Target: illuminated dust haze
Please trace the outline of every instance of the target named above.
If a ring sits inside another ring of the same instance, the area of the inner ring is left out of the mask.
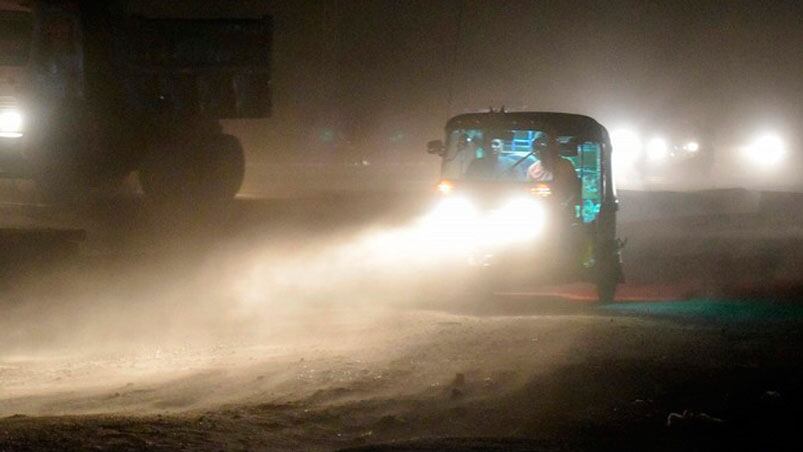
[[[335,450],[383,445],[413,450],[653,449],[702,450],[779,440],[793,433],[801,399],[803,255],[803,1],[316,0],[154,1],[124,2],[126,14],[187,19],[272,17],[269,116],[222,120],[212,137],[236,136],[245,155],[243,187],[205,205],[165,201],[148,192],[147,159],[114,189],[64,203],[52,202],[36,192],[42,180],[0,179],[0,450],[92,449],[161,450]],[[594,138],[556,135],[538,152],[544,169],[547,151],[576,171],[579,197],[558,203],[559,184],[496,191],[441,170],[477,136],[515,148],[515,132],[527,132],[532,151],[510,169],[536,154],[536,140],[552,135],[547,130],[474,130],[463,144],[444,132],[449,117],[490,110],[500,119],[508,112],[565,112],[593,117]],[[585,279],[509,282],[564,261],[583,271]],[[502,274],[505,284],[491,285],[486,269],[516,252],[532,258]],[[609,281],[619,285],[614,298],[602,299],[600,286]],[[586,145],[594,156],[586,175]],[[559,153],[576,140],[571,157]]]

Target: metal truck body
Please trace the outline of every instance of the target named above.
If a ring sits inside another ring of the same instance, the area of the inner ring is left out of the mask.
[[[95,191],[109,192],[133,171],[137,171],[145,194],[156,200],[195,205],[231,199],[238,190],[244,175],[244,155],[238,139],[223,133],[218,119],[267,117],[270,113],[271,18],[215,19],[150,18],[127,15],[125,2],[60,1],[24,1],[4,0],[0,2],[0,19],[4,24],[0,42],[0,171],[5,177],[33,177],[44,194],[61,198],[79,199]]]

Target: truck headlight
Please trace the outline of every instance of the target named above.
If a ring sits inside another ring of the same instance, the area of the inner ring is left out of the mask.
[[[0,113],[0,137],[11,138],[17,138],[23,136],[23,117],[21,113],[15,110],[6,110],[1,112]]]

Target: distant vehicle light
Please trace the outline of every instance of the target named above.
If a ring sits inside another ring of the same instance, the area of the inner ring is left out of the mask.
[[[446,180],[442,180],[441,182],[437,184],[436,188],[438,192],[444,195],[447,195],[453,192],[454,188],[454,186],[450,181]]]
[[[620,129],[615,129],[610,135],[613,150],[612,157],[615,169],[624,170],[634,165],[640,156],[642,149],[642,144],[638,134],[632,130],[624,128]]]
[[[699,143],[698,143],[694,141],[690,141],[683,146],[683,150],[692,153],[699,151]]]
[[[760,167],[769,168],[777,166],[784,160],[786,152],[784,141],[777,135],[768,133],[756,137],[752,142],[742,149],[744,157],[750,162]]]
[[[650,161],[654,162],[658,162],[666,159],[669,154],[669,148],[667,143],[664,139],[656,137],[652,139],[647,143],[646,150],[647,156]]]
[[[11,138],[17,138],[23,136],[23,117],[21,113],[15,110],[8,110],[0,112],[0,137]]]
[[[629,129],[616,129],[611,134],[611,139],[612,145],[615,151],[625,155],[638,155],[641,151],[641,141],[637,133]]]

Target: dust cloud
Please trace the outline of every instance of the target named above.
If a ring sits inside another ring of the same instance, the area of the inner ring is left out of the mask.
[[[4,381],[4,400],[101,388],[138,382],[163,382],[205,369],[236,369],[279,356],[306,356],[314,349],[343,350],[349,354],[364,346],[368,337],[374,345],[398,339],[393,331],[403,309],[433,292],[445,276],[444,270],[461,257],[450,251],[449,241],[426,215],[403,216],[362,225],[350,218],[332,232],[286,223],[267,232],[259,232],[260,223],[251,224],[247,238],[211,239],[229,224],[176,245],[176,236],[166,240],[162,252],[132,252],[116,255],[87,253],[28,278],[28,283],[6,290],[4,315],[0,321],[0,368]],[[213,244],[187,244],[205,238]],[[451,284],[459,285],[460,275],[453,275]],[[391,352],[386,349],[380,353],[385,359]],[[319,359],[328,359],[327,354],[319,351]],[[226,397],[237,398],[237,390]]]

